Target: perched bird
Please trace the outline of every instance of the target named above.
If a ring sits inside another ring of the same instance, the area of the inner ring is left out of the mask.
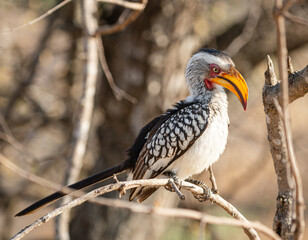
[[[227,111],[228,105],[225,87],[236,95],[246,111],[248,95],[248,87],[240,73],[236,70],[233,62],[229,56],[215,49],[201,49],[191,57],[187,65],[185,75],[186,81],[190,94],[186,99],[178,102],[173,107],[154,119],[142,128],[133,145],[128,150],[128,156],[126,160],[116,166],[68,186],[73,189],[81,189],[85,187],[102,181],[116,174],[129,171],[129,179],[142,179],[159,178],[165,176],[176,177],[182,181],[193,175],[198,174],[207,169],[217,160],[224,150],[227,142],[229,120]],[[30,213],[39,208],[64,196],[62,192],[58,191],[36,202],[15,215],[20,216]],[[130,200],[137,198],[140,203],[151,195],[156,189],[152,187],[137,187],[130,192]]]

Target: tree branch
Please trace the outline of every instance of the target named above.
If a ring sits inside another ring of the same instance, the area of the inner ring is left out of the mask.
[[[109,85],[115,96],[118,101],[122,100],[124,98],[132,103],[137,103],[137,99],[133,97],[126,92],[122,89],[117,86],[115,82],[111,72],[108,66],[105,56],[104,50],[103,41],[101,36],[96,36],[97,45],[101,66],[104,72]]]
[[[69,158],[69,165],[64,186],[77,181],[83,164],[83,159],[85,155],[93,113],[98,69],[98,52],[96,42],[95,33],[98,27],[97,20],[97,7],[96,0],[80,0],[80,2],[84,36],[83,37],[85,61],[84,63],[83,88],[83,93],[80,102],[79,111],[77,115],[78,117],[77,121],[74,127],[72,149]],[[70,211],[67,211],[57,219],[56,226],[58,239],[65,240],[69,240],[69,227]],[[62,202],[67,202],[71,200],[70,197],[65,197]]]
[[[291,21],[295,22],[293,23],[297,23],[299,24],[308,26],[308,20],[305,19],[298,16],[294,15],[289,12],[284,12],[283,14],[285,17]]]
[[[289,86],[289,103],[291,103],[297,99],[306,95],[308,91],[308,64],[306,67],[299,71],[295,71],[294,73],[289,74],[288,78]],[[263,94],[264,100],[266,105],[271,105],[270,108],[274,107],[273,106],[273,99],[278,99],[280,104],[281,104],[281,98],[282,98],[280,90],[281,88],[281,83],[277,81],[274,71],[274,69],[272,61],[268,55],[268,69],[265,73],[265,77],[266,81],[271,81],[266,83],[263,90]],[[273,74],[275,76],[269,76],[269,74]]]
[[[22,238],[34,229],[70,208],[77,206],[87,201],[89,201],[103,205],[108,206],[128,209],[135,212],[150,214],[154,214],[162,216],[191,219],[213,224],[221,224],[235,226],[241,226],[250,239],[260,239],[253,228],[254,228],[272,239],[280,239],[272,230],[261,224],[250,222],[233,206],[218,195],[211,193],[209,197],[210,201],[218,205],[227,211],[235,219],[216,217],[193,210],[175,208],[165,208],[148,206],[131,202],[123,201],[114,199],[98,198],[94,198],[100,195],[113,191],[122,190],[126,190],[137,187],[146,186],[168,186],[170,179],[149,179],[145,180],[137,180],[121,182],[117,182],[94,190],[68,203],[63,205],[42,217],[22,230],[10,240],[16,240]],[[200,187],[191,183],[183,181],[181,187],[196,194],[204,194],[204,190]]]
[[[120,0],[96,0],[99,2],[108,3],[117,5],[134,10],[143,10],[145,8],[145,4],[141,3],[131,2]]]
[[[40,16],[29,22],[17,27],[9,29],[10,30],[1,31],[0,34],[3,34],[17,31],[21,29],[32,25],[42,20],[61,8],[72,1],[73,0],[64,0],[64,1],[57,5]]]
[[[260,18],[261,14],[261,2],[262,1],[258,0],[257,1],[253,0],[252,2],[251,0],[250,8],[247,20],[244,26],[242,33],[234,39],[224,51],[226,53],[230,56],[232,57],[238,53],[242,47],[244,47],[249,41],[252,37],[254,33]]]
[[[134,212],[153,213],[153,211],[148,212],[143,209],[146,208],[152,208],[148,206],[142,206],[142,205],[130,202],[125,202],[114,199],[110,200],[94,199],[94,197],[116,190],[120,191],[120,195],[127,190],[135,187],[146,186],[168,186],[173,179],[161,179],[139,180],[124,182],[119,182],[115,176],[116,183],[112,184],[96,189],[91,192],[86,194],[82,191],[76,191],[67,187],[63,187],[53,182],[47,180],[24,170],[13,163],[4,156],[0,154],[0,163],[18,175],[37,184],[50,188],[56,191],[60,189],[63,193],[71,195],[78,198],[56,209],[22,230],[11,239],[20,239],[39,226],[54,217],[58,216],[66,210],[74,207],[88,201],[108,206],[129,209]],[[252,227],[255,227],[257,230],[273,239],[279,239],[275,233],[265,226],[259,223],[251,223],[233,206],[217,194],[211,192],[209,198],[210,201],[218,205],[224,209],[233,217],[239,221],[232,221],[226,218],[222,218],[219,222],[220,218],[211,216],[215,221],[209,220],[208,215],[192,210],[184,210],[187,211],[193,211],[195,216],[199,214],[201,217],[197,219],[201,222],[216,224],[223,224],[235,226],[242,226],[245,232],[249,237],[251,239],[260,239]],[[197,194],[203,194],[204,190],[200,187],[191,183],[183,181],[182,184],[182,188]],[[181,209],[174,210],[180,214],[174,215],[163,214],[168,210],[164,209],[159,215],[174,217],[185,217],[181,215]],[[186,217],[192,219],[196,219],[193,217]],[[144,210],[137,210],[140,208]],[[173,209],[170,210],[172,213]]]
[[[101,35],[106,35],[110,34],[124,30],[127,26],[136,20],[140,15],[146,6],[148,1],[149,0],[142,0],[140,4],[144,5],[143,9],[133,11],[129,15],[128,12],[127,8],[119,18],[118,22],[113,25],[104,26],[100,26],[97,30],[96,34]]]
[[[285,239],[293,239],[293,203],[294,205],[292,177],[290,166],[288,160],[288,151],[286,146],[284,125],[278,110],[275,105],[275,99],[281,104],[282,100],[281,83],[277,81],[273,64],[269,56],[268,57],[268,68],[265,74],[265,84],[263,90],[263,101],[268,133],[268,139],[277,177],[278,188],[277,207],[276,215],[274,221],[274,230]],[[308,64],[303,70],[292,73],[290,73],[288,78],[289,98],[289,104],[298,98],[299,98],[304,96],[308,91]]]
[[[296,200],[295,205],[296,215],[296,227],[294,237],[299,240],[303,239],[304,230],[305,226],[304,213],[304,202],[302,181],[296,159],[293,146],[292,133],[291,129],[289,107],[288,109],[289,101],[289,87],[288,78],[287,55],[288,53],[287,46],[285,24],[285,19],[282,13],[287,11],[291,7],[295,0],[288,0],[284,4],[282,0],[276,0],[274,10],[274,17],[276,25],[277,31],[278,55],[279,71],[279,75],[282,82],[282,86],[281,90],[282,94],[282,108],[283,116],[282,121],[285,134],[286,150],[288,155],[287,159],[289,162],[292,175],[295,181]],[[291,181],[291,190],[293,190],[295,185]]]

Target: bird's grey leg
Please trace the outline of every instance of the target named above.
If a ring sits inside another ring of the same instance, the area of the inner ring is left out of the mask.
[[[184,180],[186,181],[199,186],[204,189],[204,194],[194,194],[193,192],[194,197],[201,202],[203,202],[207,200],[208,200],[209,197],[211,193],[211,189],[203,182],[202,181],[190,178],[188,178]]]
[[[182,183],[182,181],[175,173],[171,171],[166,171],[168,172],[165,172],[162,174],[173,179],[174,183],[180,188],[178,189],[181,189]],[[176,190],[171,186],[165,186],[165,188],[169,191],[173,192]]]
[[[162,173],[164,174],[164,175],[172,178],[172,180],[170,181],[168,186],[165,186],[165,189],[172,192],[176,192],[180,198],[181,200],[185,200],[185,196],[182,194],[180,190],[182,185],[182,180],[174,173],[170,171]]]
[[[208,170],[210,174],[210,178],[208,179],[211,181],[212,185],[212,191],[214,194],[218,194],[218,188],[217,186],[215,177],[213,171],[212,166],[210,166]]]

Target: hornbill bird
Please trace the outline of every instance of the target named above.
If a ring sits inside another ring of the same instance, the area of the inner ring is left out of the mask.
[[[101,172],[68,186],[77,190],[102,181],[124,171],[129,171],[128,179],[143,179],[160,178],[166,176],[175,176],[182,181],[193,175],[198,174],[207,169],[217,160],[224,150],[227,142],[229,119],[227,111],[228,105],[225,87],[237,96],[245,111],[248,97],[248,88],[246,82],[237,70],[231,58],[227,55],[215,49],[201,49],[192,56],[187,65],[185,75],[186,81],[190,94],[186,99],[178,102],[173,107],[154,119],[142,128],[134,143],[127,151],[128,158],[116,166]],[[20,212],[16,216],[25,215],[64,196],[64,192],[58,191],[36,202]],[[158,188],[148,187],[139,187],[131,190],[129,200],[136,198],[140,202],[149,197]]]

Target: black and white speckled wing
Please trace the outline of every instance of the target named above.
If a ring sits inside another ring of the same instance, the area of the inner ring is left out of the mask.
[[[181,101],[172,109],[168,110],[148,133],[146,137],[147,138],[140,152],[135,166],[133,170],[133,179],[145,179],[154,178],[163,173],[165,169],[188,150],[201,135],[207,127],[209,115],[209,111],[208,106],[198,102],[189,103]],[[130,199],[133,199],[137,195],[140,190],[138,188],[131,191]]]

